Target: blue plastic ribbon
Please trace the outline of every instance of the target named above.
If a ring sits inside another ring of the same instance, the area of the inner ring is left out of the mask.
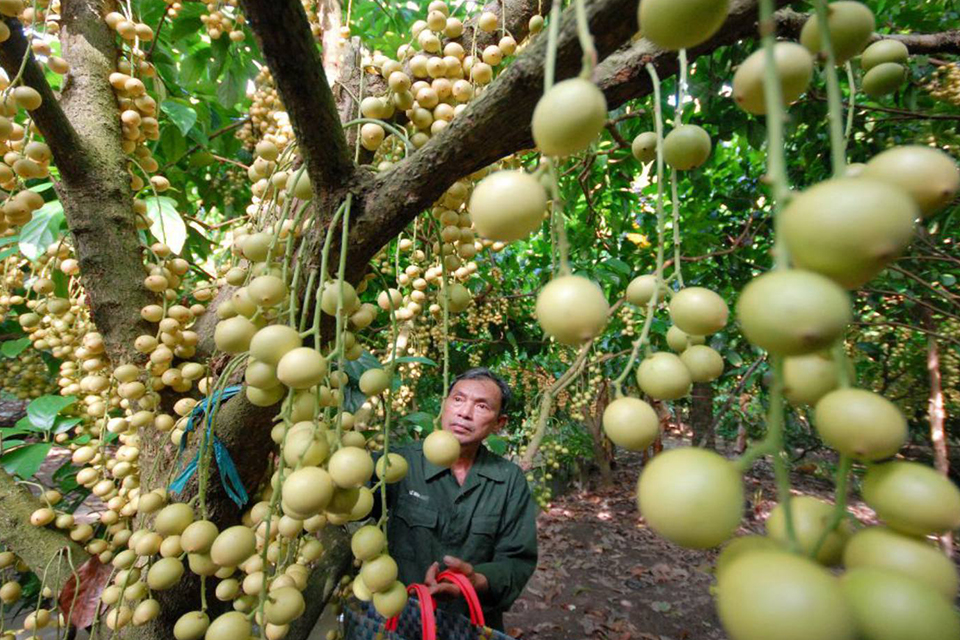
[[[207,443],[212,440],[214,453],[222,485],[232,501],[242,508],[250,500],[244,488],[236,467],[226,447],[212,431],[215,409],[219,404],[240,392],[242,385],[235,385],[226,388],[221,392],[216,392],[196,405],[190,414],[179,445],[175,467],[179,465],[180,458],[186,447],[187,441],[186,435],[194,430],[197,421],[206,414],[206,438],[198,452],[171,483],[168,488],[171,493],[179,493],[183,491],[191,477],[196,473],[201,455],[205,455]]]

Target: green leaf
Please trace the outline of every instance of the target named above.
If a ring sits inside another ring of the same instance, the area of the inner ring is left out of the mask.
[[[20,447],[3,455],[0,462],[6,471],[24,479],[34,476],[44,461],[53,443],[36,443]]]
[[[419,356],[403,356],[396,359],[396,363],[419,363],[434,367],[438,366],[438,363],[428,358]]]
[[[607,258],[601,263],[620,273],[625,276],[629,277],[633,273],[633,269],[625,262],[616,258]]]
[[[197,112],[192,108],[176,100],[170,100],[166,100],[161,103],[161,110],[168,115],[170,119],[178,128],[185,137],[197,122]]]
[[[7,358],[11,358],[15,357],[24,351],[31,343],[29,336],[15,340],[9,340],[0,344],[0,353]]]
[[[27,407],[27,416],[33,426],[40,430],[47,431],[53,427],[59,413],[63,410],[76,402],[76,396],[62,396],[47,395],[34,399]]]
[[[493,435],[486,439],[485,443],[490,451],[498,455],[503,455],[506,453],[508,444],[504,437]]]
[[[41,208],[34,212],[31,220],[22,227],[19,240],[19,250],[28,260],[35,261],[56,239],[64,219],[63,208],[58,200],[45,203]]]
[[[164,196],[150,197],[146,199],[148,217],[151,221],[150,231],[157,239],[170,247],[174,254],[179,254],[186,240],[187,234],[185,222],[177,211],[175,199]]]
[[[31,186],[29,190],[37,193],[41,193],[50,189],[53,188],[53,184],[50,180],[42,183]]]
[[[82,418],[76,417],[67,418],[62,416],[57,416],[54,423],[53,432],[55,434],[65,433],[74,427],[82,421]]]
[[[400,419],[403,422],[410,424],[414,426],[414,430],[426,434],[431,433],[433,429],[434,415],[424,412],[413,412],[415,413],[408,414]]]

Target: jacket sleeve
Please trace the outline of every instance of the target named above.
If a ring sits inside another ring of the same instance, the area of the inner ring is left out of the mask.
[[[506,502],[506,509],[495,547],[493,561],[475,564],[474,571],[487,577],[489,589],[479,596],[485,606],[501,610],[507,610],[519,596],[536,568],[538,555],[537,546],[536,523],[537,509],[531,495],[524,475],[517,468],[517,473],[512,474]]]

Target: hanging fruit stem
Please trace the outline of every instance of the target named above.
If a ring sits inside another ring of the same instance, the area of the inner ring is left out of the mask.
[[[834,49],[828,23],[829,10],[825,0],[814,0],[822,48],[825,55],[825,73],[828,101],[828,116],[833,172],[834,177],[842,176],[845,169],[846,143],[843,131],[843,112]]]

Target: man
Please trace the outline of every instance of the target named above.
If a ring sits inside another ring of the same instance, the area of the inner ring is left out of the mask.
[[[511,394],[506,382],[484,367],[466,371],[452,382],[442,408],[441,427],[455,435],[461,446],[460,458],[448,469],[431,464],[424,456],[421,442],[391,450],[404,456],[410,467],[404,480],[388,486],[387,500],[389,517],[387,527],[389,554],[398,562],[399,580],[406,584],[417,582],[426,584],[437,599],[438,607],[466,616],[467,608],[456,584],[436,582],[436,575],[445,568],[466,575],[478,592],[487,626],[503,631],[503,614],[521,593],[537,563],[536,512],[524,474],[518,466],[488,451],[482,441],[503,429]]]

